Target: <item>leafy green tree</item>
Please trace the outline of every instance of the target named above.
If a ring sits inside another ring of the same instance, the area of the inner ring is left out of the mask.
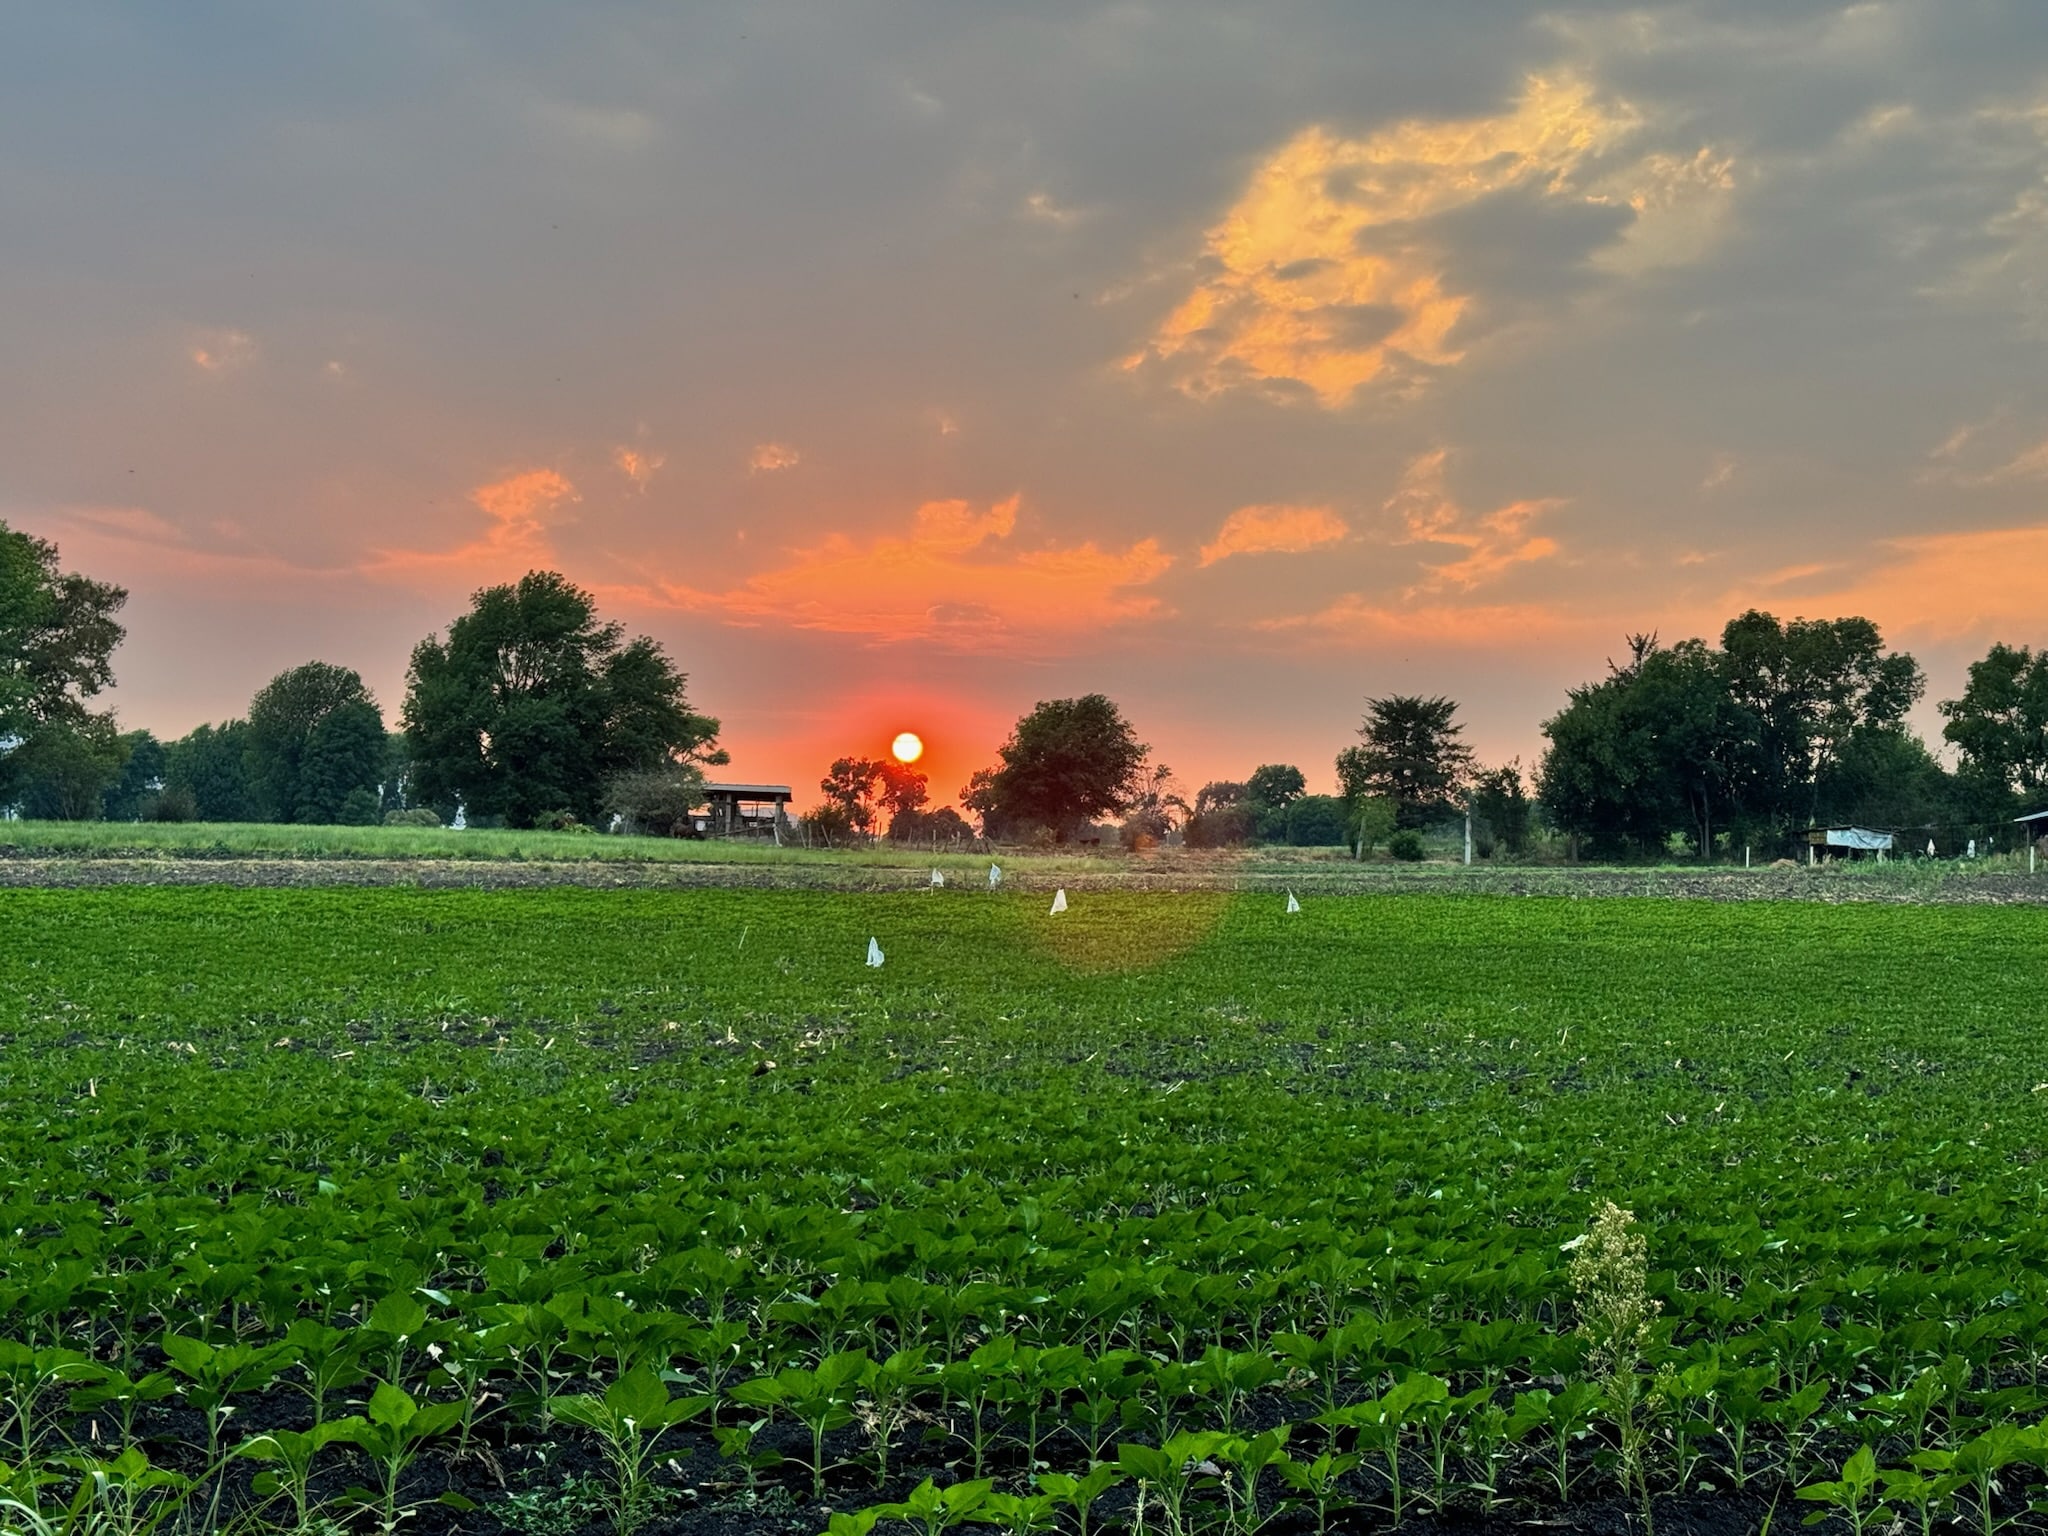
[[[1292,840],[1288,828],[1288,812],[1293,802],[1306,792],[1306,779],[1300,768],[1283,764],[1267,764],[1256,768],[1246,782],[1245,799],[1249,807],[1252,837],[1261,842],[1286,842]],[[1340,835],[1331,842],[1344,841]]]
[[[291,820],[305,824],[370,824],[382,817],[382,776],[388,760],[388,740],[382,717],[374,704],[365,700],[340,706],[318,722],[307,738],[301,755]]]
[[[1133,809],[1143,797],[1160,793],[1153,775],[1148,773],[1149,747],[1141,743],[1118,707],[1103,694],[1090,694],[1079,698],[1043,701],[1021,719],[999,751],[1000,764],[977,772],[962,792],[963,805],[981,815],[990,836],[1033,827],[1047,827],[1062,842],[1083,822]]]
[[[1683,832],[1698,851],[1710,853],[1720,832],[1771,843],[1802,826],[1845,814],[1845,766],[1862,762],[1903,729],[1900,722],[1923,685],[1912,657],[1884,652],[1877,627],[1862,619],[1790,623],[1751,610],[1725,627],[1720,651],[1696,639],[1661,648],[1653,636],[1631,636],[1631,658],[1600,681],[1571,690],[1566,708],[1543,726],[1550,745],[1537,772],[1539,796],[1550,820],[1600,853],[1659,852],[1673,833]]]
[[[1517,858],[1527,850],[1531,828],[1533,807],[1524,790],[1518,759],[1493,770],[1485,770],[1475,773],[1469,803],[1475,820],[1483,830],[1483,850],[1489,857],[1493,847],[1498,846]]]
[[[384,749],[382,717],[360,675],[351,669],[314,660],[276,675],[251,701],[245,737],[249,796],[252,808],[264,821],[332,823],[350,790],[378,785]]]
[[[7,759],[16,771],[20,808],[29,818],[57,820],[95,820],[101,815],[105,793],[119,778],[130,749],[127,739],[119,734],[110,715],[88,715],[80,721],[62,721],[41,725]]]
[[[873,835],[878,821],[878,803],[883,789],[885,765],[881,761],[859,756],[846,756],[833,761],[820,784],[826,808],[835,814],[830,818],[835,826],[843,824],[847,831],[864,836]]]
[[[122,733],[121,739],[128,752],[118,778],[104,791],[100,813],[104,820],[129,822],[142,819],[163,787],[167,756],[165,746],[146,729]]]
[[[622,817],[624,831],[662,837],[679,835],[678,828],[687,834],[692,812],[704,802],[705,775],[693,764],[671,763],[656,767],[630,770],[614,775],[606,784],[602,810]]]
[[[1284,808],[1306,792],[1306,781],[1302,770],[1291,765],[1269,764],[1256,768],[1245,784],[1246,798],[1261,805]]]
[[[1347,800],[1347,836],[1360,858],[1391,838],[1398,825],[1398,806],[1388,797],[1360,794]]]
[[[1730,701],[1753,724],[1759,749],[1753,803],[1764,819],[1786,829],[1820,820],[1820,787],[1858,731],[1897,729],[1924,690],[1924,677],[1915,659],[1903,652],[1886,652],[1878,626],[1865,618],[1781,621],[1752,609],[1724,626],[1720,665]]]
[[[1401,827],[1418,827],[1448,815],[1474,764],[1473,750],[1461,741],[1462,726],[1455,722],[1456,702],[1447,698],[1396,695],[1367,701],[1367,712],[1359,732],[1365,743],[1340,752],[1336,770],[1346,798],[1381,797],[1394,801]]]
[[[1299,847],[1331,847],[1343,845],[1349,840],[1349,813],[1345,802],[1337,796],[1301,794],[1291,799],[1284,809],[1284,838],[1289,845]]]
[[[54,773],[65,781],[63,798],[82,791],[85,778],[111,761],[112,716],[95,715],[85,703],[112,682],[111,654],[126,633],[114,617],[126,601],[126,590],[60,570],[55,545],[0,524],[0,805],[19,799],[32,772],[44,774],[43,803],[48,802]],[[53,731],[59,738],[35,747],[36,736]],[[100,790],[120,772],[118,760]]]
[[[588,821],[600,817],[606,785],[616,774],[671,764],[718,765],[729,760],[716,746],[718,722],[688,708],[684,676],[651,638],[626,639],[622,624],[598,620],[594,598],[555,572],[536,571],[511,584],[480,590],[443,639],[431,635],[414,650],[403,716],[417,799],[451,816],[459,801],[471,821],[530,827],[541,816],[565,808]]]
[[[2016,648],[1995,643],[1983,659],[1971,664],[1961,697],[1940,702],[1939,711],[1947,718],[1942,737],[1957,748],[1965,766],[1981,780],[2002,785],[2033,803],[2048,796],[2048,650],[2036,655],[2026,646]]]
[[[165,790],[190,795],[196,819],[208,822],[245,822],[255,819],[248,797],[246,764],[248,731],[246,721],[230,720],[217,725],[204,724],[166,746]]]

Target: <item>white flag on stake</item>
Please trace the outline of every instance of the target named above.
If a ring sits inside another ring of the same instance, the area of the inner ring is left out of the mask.
[[[1300,905],[1294,894],[1289,890],[1285,910],[1289,914],[1297,913],[1301,910]]]
[[[1056,890],[1050,909],[1050,914],[1058,914],[1067,911],[1067,900],[1063,887]]]
[[[930,886],[935,888],[944,887],[944,874],[937,868],[932,868],[930,876]]]
[[[1002,877],[1000,868],[996,864],[991,864],[988,875],[988,885],[991,890],[996,889],[1000,884]]]
[[[878,968],[884,965],[884,955],[876,939],[871,936],[868,947],[866,961],[866,965],[871,968]]]

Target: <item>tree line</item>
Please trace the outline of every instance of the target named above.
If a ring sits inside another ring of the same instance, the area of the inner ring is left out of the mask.
[[[1541,726],[1547,745],[1535,769],[1478,763],[1450,698],[1401,695],[1367,698],[1357,741],[1335,754],[1336,794],[1310,794],[1300,767],[1270,762],[1188,793],[1104,694],[1042,702],[1019,719],[991,765],[972,774],[955,806],[932,807],[928,777],[911,766],[849,754],[831,763],[805,827],[828,844],[888,835],[917,842],[986,838],[1053,843],[1112,835],[1133,848],[1176,837],[1195,848],[1274,842],[1420,855],[1420,832],[1470,814],[1481,853],[1521,854],[1546,829],[1593,857],[1730,853],[1743,845],[1783,851],[1803,827],[1852,823],[1896,830],[1993,830],[2048,795],[2048,653],[1997,643],[1970,668],[1962,694],[1938,705],[1956,766],[1947,767],[1905,722],[1927,687],[1921,667],[1866,618],[1786,621],[1754,609],[1726,623],[1716,643],[1639,635]],[[283,671],[253,695],[246,713],[163,742],[91,704],[111,682],[125,591],[61,569],[56,546],[0,524],[0,805],[32,817],[366,824],[394,820],[522,827],[615,825],[661,834],[680,829],[702,798],[705,768],[725,764],[717,721],[690,708],[682,674],[657,643],[600,618],[593,597],[553,571],[477,591],[466,611],[413,649],[395,729],[357,671],[317,660]]]
[[[657,643],[598,617],[594,598],[555,572],[477,591],[467,612],[414,647],[396,730],[357,671],[317,660],[283,671],[255,693],[244,716],[201,725],[175,741],[119,729],[113,714],[90,703],[113,680],[112,655],[125,633],[117,618],[126,592],[61,570],[54,545],[0,525],[0,807],[49,819],[250,821],[354,825],[385,821],[538,827],[627,823],[641,830],[668,833],[700,802],[704,768],[727,761],[716,742],[720,723],[689,708],[686,681]]]

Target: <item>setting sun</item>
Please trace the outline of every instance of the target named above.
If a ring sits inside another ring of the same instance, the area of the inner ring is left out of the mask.
[[[897,735],[892,744],[892,754],[899,761],[907,764],[916,761],[924,752],[924,743],[918,735],[912,732],[906,731]]]

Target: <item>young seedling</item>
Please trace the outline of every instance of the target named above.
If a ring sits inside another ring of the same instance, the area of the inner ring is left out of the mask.
[[[1341,1480],[1360,1465],[1363,1457],[1355,1452],[1338,1454],[1325,1450],[1310,1463],[1282,1457],[1275,1465],[1285,1481],[1315,1509],[1317,1536],[1325,1536],[1332,1511],[1350,1506],[1350,1500],[1342,1494]]]
[[[1416,1420],[1421,1409],[1448,1401],[1448,1384],[1440,1378],[1417,1372],[1403,1379],[1381,1397],[1346,1406],[1322,1417],[1317,1421],[1333,1428],[1351,1427],[1357,1430],[1360,1443],[1379,1451],[1384,1459],[1390,1483],[1391,1511],[1394,1522],[1399,1525],[1404,1513],[1404,1495],[1400,1459],[1401,1430],[1405,1425]]]
[[[993,1488],[993,1480],[981,1479],[958,1483],[939,1490],[928,1476],[902,1502],[874,1507],[878,1516],[901,1519],[917,1527],[923,1536],[942,1536],[945,1531],[977,1516]]]
[[[340,1421],[343,1430],[333,1438],[350,1442],[362,1450],[377,1470],[381,1487],[376,1493],[362,1489],[351,1490],[354,1497],[378,1512],[385,1533],[394,1530],[399,1520],[398,1491],[405,1473],[425,1448],[426,1442],[454,1428],[462,1415],[461,1403],[419,1404],[402,1389],[388,1382],[380,1382],[369,1400],[366,1417]]]
[[[1853,1536],[1862,1536],[1871,1520],[1881,1520],[1891,1512],[1875,1493],[1878,1477],[1875,1454],[1867,1444],[1857,1450],[1844,1465],[1839,1479],[1812,1484],[1798,1489],[1795,1495],[1799,1500],[1827,1504],[1829,1508],[1816,1509],[1802,1522],[1809,1526],[1821,1523],[1837,1512],[1847,1519]]]
[[[1056,1498],[1074,1512],[1079,1536],[1089,1536],[1090,1518],[1093,1506],[1104,1493],[1124,1480],[1124,1472],[1117,1465],[1097,1462],[1084,1476],[1077,1478],[1068,1474],[1044,1473],[1036,1475],[1034,1482],[1041,1492]]]
[[[670,1399],[666,1387],[650,1368],[642,1364],[613,1382],[601,1396],[575,1395],[559,1397],[554,1408],[560,1420],[594,1430],[600,1437],[616,1483],[611,1509],[616,1536],[631,1536],[650,1514],[649,1462],[657,1443],[668,1430],[709,1406],[704,1398]]]
[[[241,1458],[275,1464],[258,1473],[251,1484],[260,1497],[270,1498],[282,1493],[290,1500],[295,1515],[295,1530],[304,1530],[309,1523],[309,1489],[314,1461],[320,1450],[339,1440],[351,1440],[362,1419],[353,1415],[344,1419],[322,1421],[306,1431],[274,1430],[257,1435],[242,1443],[233,1454]]]

